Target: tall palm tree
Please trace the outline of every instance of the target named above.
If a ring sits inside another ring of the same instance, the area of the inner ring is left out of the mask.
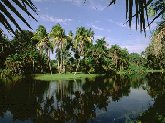
[[[75,75],[79,67],[81,57],[80,59],[80,57],[85,55],[84,52],[85,54],[84,49],[85,51],[85,46],[86,46],[90,43],[92,43],[94,36],[94,30],[93,32],[91,28],[89,29],[84,28],[86,27],[79,27],[78,29],[77,27],[76,35],[74,41],[75,41],[74,44],[74,49],[75,47],[77,54],[78,52],[79,57],[77,63],[77,65]]]
[[[73,63],[72,62],[71,57],[72,59],[72,54],[71,56],[72,52],[72,49],[73,45],[74,41],[73,43],[74,35],[72,31],[69,31],[68,35],[66,37],[67,41],[66,39],[67,43],[64,48],[63,58],[63,62],[65,63],[63,63],[65,67],[63,68],[65,68],[64,71],[66,72],[67,69],[70,69],[69,71],[71,71],[71,69],[73,67],[71,67]]]
[[[56,54],[58,62],[58,69],[59,73],[63,73],[65,71],[64,68],[65,70],[64,63],[64,59],[63,57],[64,53],[64,49],[67,44],[67,39],[65,34],[65,30],[62,28],[60,24],[58,24],[54,26],[53,27],[49,35],[50,40],[52,40],[54,44],[54,46],[56,49]]]
[[[49,65],[49,69],[52,75],[52,69],[50,61],[50,52],[54,53],[53,52],[53,46],[52,41],[51,43],[48,37],[48,33],[47,35],[46,28],[44,26],[40,25],[36,31],[33,37],[31,38],[35,41],[37,41],[37,45],[36,43],[37,49],[39,49],[40,54],[46,54],[46,55],[48,59],[47,61]]]
[[[107,47],[107,43],[105,39],[106,38],[100,38],[102,39],[98,39],[96,40],[96,44],[94,44],[94,46],[93,50],[91,54],[92,58],[94,61],[93,65],[94,65],[95,72],[99,73],[100,72],[105,72],[108,67],[109,64],[110,66],[110,62],[107,66],[107,62],[108,62],[110,61],[106,59],[108,59],[107,52],[108,48]]]
[[[111,56],[112,60],[115,66],[116,71],[119,70],[119,66],[121,54],[120,51],[121,53],[121,48],[117,45],[111,45],[113,46],[109,49]]]
[[[52,70],[50,56],[51,51],[53,54],[54,50],[52,42],[50,42],[48,36],[47,36],[45,37],[37,43],[38,50],[39,49],[42,53],[43,54],[47,53],[46,54],[48,60],[47,61],[49,65],[49,69],[52,75]]]

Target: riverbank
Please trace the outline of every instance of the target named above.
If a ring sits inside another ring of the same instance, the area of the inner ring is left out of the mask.
[[[125,71],[120,71],[116,73],[119,74],[129,74],[127,75],[134,74],[140,74],[153,73],[164,73],[165,71],[165,70],[146,70],[140,71],[142,70],[138,71],[140,70],[135,71],[137,70],[131,71],[132,70],[127,70]]]
[[[52,80],[68,80],[79,79],[83,79],[87,78],[91,79],[89,78],[94,78],[98,76],[102,76],[102,74],[76,74],[74,75],[73,73],[70,73],[66,74],[36,74],[34,75],[34,79],[39,80],[49,81]]]
[[[8,82],[9,80],[12,81],[16,81],[22,78],[32,77],[33,78],[36,80],[50,81],[51,80],[70,80],[77,79],[94,78],[98,76],[102,76],[106,74],[89,74],[77,73],[75,76],[74,73],[58,74],[50,74],[46,73],[48,74],[34,74],[26,76],[9,76],[11,77],[7,78]],[[137,73],[135,74],[142,74],[153,73],[157,73],[161,72],[161,73],[165,72],[165,70],[146,70],[144,71],[137,72],[127,71],[120,71],[116,73],[119,74],[126,74],[131,75],[131,73],[133,74]],[[2,79],[0,75],[0,81],[2,81],[7,80],[3,78]]]

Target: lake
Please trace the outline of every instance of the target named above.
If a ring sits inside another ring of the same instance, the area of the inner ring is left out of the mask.
[[[0,123],[44,123],[59,122],[74,123],[78,122],[97,123],[123,123],[141,120],[141,121],[153,123],[159,118],[160,122],[165,114],[165,75],[161,73],[153,73],[143,76],[142,75],[136,76],[126,76],[116,75],[109,77],[99,77],[92,79],[71,80],[67,81],[62,80],[56,81],[42,81],[34,80],[29,78],[20,80],[16,82],[0,82]]]

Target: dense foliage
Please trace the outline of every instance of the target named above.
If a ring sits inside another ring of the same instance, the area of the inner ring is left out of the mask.
[[[149,68],[156,69],[164,69],[165,67],[165,21],[162,21],[158,26],[156,29],[153,33],[151,38],[151,42],[149,46],[147,47],[145,51],[145,55],[147,60],[147,65]]]
[[[130,62],[129,60],[131,56],[126,49],[122,49],[119,45],[113,45],[109,47],[105,39],[105,38],[94,40],[94,30],[83,27],[77,28],[75,35],[70,31],[67,35],[60,24],[56,24],[48,34],[44,26],[40,25],[37,30],[33,33],[27,30],[21,31],[23,32],[16,31],[14,36],[12,40],[6,39],[8,38],[1,33],[1,50],[0,55],[2,56],[1,63],[2,75],[28,74],[37,73],[48,73],[46,72],[54,73],[59,72],[57,73],[75,72],[75,75],[77,72],[92,73],[104,73],[109,74],[114,73],[128,69],[131,62],[140,65],[141,63],[133,60]],[[51,60],[50,55],[52,52],[55,56],[55,60]],[[137,54],[137,59],[142,59],[141,56]]]
[[[164,21],[159,24],[157,28],[153,33],[151,43],[147,48],[142,54],[134,53],[129,54],[128,49],[124,49],[117,45],[108,46],[107,42],[105,38],[94,39],[94,31],[90,28],[81,27],[77,28],[75,35],[70,30],[67,34],[60,24],[55,24],[49,34],[44,26],[40,25],[37,30],[33,33],[27,30],[22,31],[20,32],[16,30],[15,35],[11,41],[6,36],[1,33],[0,39],[1,51],[0,53],[1,57],[1,67],[0,65],[2,75],[14,75],[18,74],[20,75],[24,74],[41,73],[60,73],[73,72],[76,74],[77,72],[92,73],[96,73],[111,74],[115,73],[120,72],[131,74],[137,73],[144,73],[146,69],[163,70],[165,67],[165,58],[164,27]],[[50,56],[56,56],[51,60]]]

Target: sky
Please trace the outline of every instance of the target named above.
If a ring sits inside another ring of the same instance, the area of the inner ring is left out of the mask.
[[[95,33],[95,39],[102,38],[100,37],[105,37],[106,40],[109,45],[110,46],[114,44],[118,44],[119,45],[123,48],[127,48],[130,53],[135,52],[139,53],[145,50],[145,48],[149,45],[150,41],[150,34],[156,25],[154,22],[152,25],[151,30],[147,29],[147,36],[145,37],[144,33],[140,33],[140,31],[135,29],[135,24],[133,21],[131,30],[128,25],[123,23],[127,22],[126,21],[125,10],[125,0],[121,0],[115,5],[108,7],[107,6],[110,0],[86,0],[86,3],[83,3],[83,0],[32,0],[37,7],[38,9],[38,14],[40,15],[34,15],[38,21],[39,22],[37,22],[30,18],[27,18],[27,20],[30,24],[34,32],[38,27],[39,25],[43,25],[47,28],[47,32],[50,32],[52,27],[58,23],[60,23],[62,27],[66,30],[66,33],[70,31],[71,30],[75,33],[77,27],[79,27],[83,26],[87,28],[92,28]],[[24,24],[20,21],[19,23],[23,29],[27,29],[26,25]]]

